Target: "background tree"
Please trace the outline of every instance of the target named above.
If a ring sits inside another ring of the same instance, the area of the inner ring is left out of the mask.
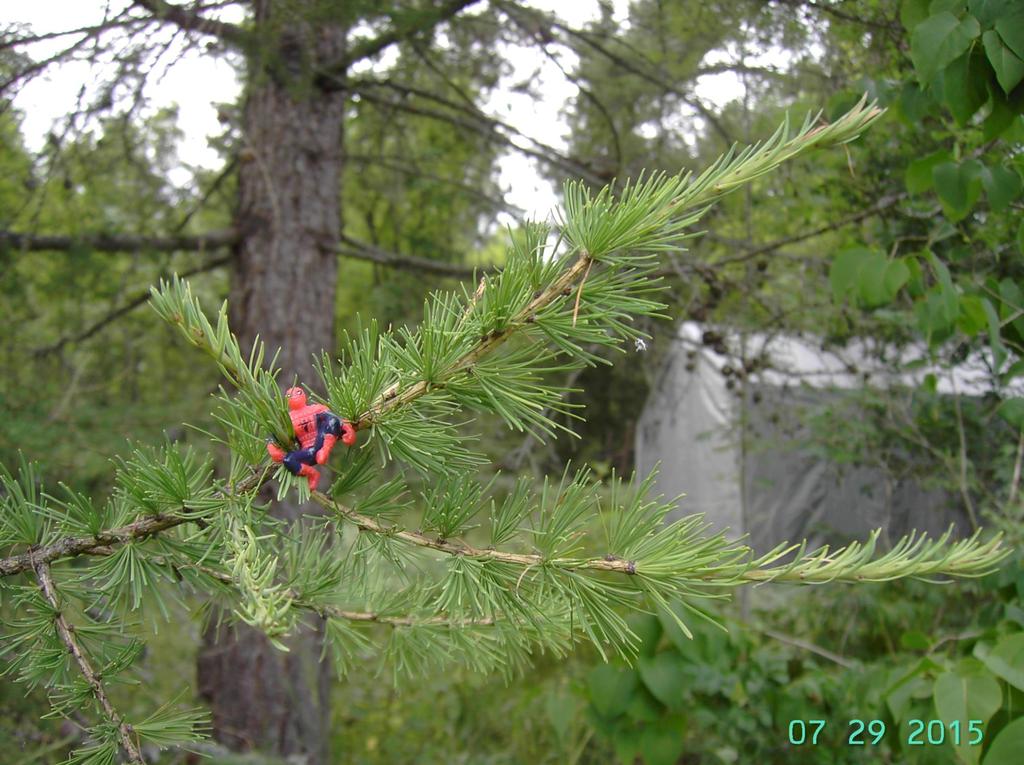
[[[94,250],[179,250],[230,246],[232,270],[231,289],[235,328],[246,346],[258,335],[283,353],[279,360],[286,377],[308,376],[310,358],[322,349],[333,348],[344,153],[343,139],[349,67],[407,39],[422,38],[409,52],[422,59],[432,44],[432,29],[472,3],[462,2],[380,9],[370,5],[309,2],[278,4],[259,2],[245,5],[246,20],[238,25],[219,20],[203,5],[176,5],[160,1],[133,3],[73,36],[69,47],[45,61],[18,59],[5,83],[6,90],[54,65],[84,54],[97,62],[115,51],[123,63],[99,90],[95,103],[86,103],[69,119],[68,130],[82,126],[81,118],[110,109],[122,109],[125,90],[133,94],[124,114],[129,117],[142,99],[148,70],[169,45],[156,28],[165,27],[216,55],[229,54],[238,63],[246,83],[243,103],[224,115],[234,128],[229,147],[234,158],[210,183],[210,191],[228,186],[233,190],[228,226],[214,234],[178,239],[174,236],[190,226],[194,215],[161,217],[136,206],[135,212],[147,225],[134,228],[131,218],[73,217],[90,223],[86,229],[24,215],[9,224],[29,224],[6,239],[20,249],[76,248],[87,251],[107,285],[116,260]],[[285,754],[313,749],[314,762],[323,759],[327,666],[317,662],[322,636],[317,630],[297,640],[308,644],[285,657],[245,626],[206,635],[211,648],[200,660],[202,684],[214,710],[219,735],[239,745],[261,744]],[[81,332],[56,338],[34,349],[49,352],[89,337],[126,309],[143,302],[139,296],[124,297],[122,288],[112,311]],[[8,34],[4,49],[16,52],[39,37],[14,27]],[[63,183],[71,193],[79,179],[96,182],[89,168],[64,168]],[[389,210],[393,225],[403,225],[421,247],[427,232],[420,221],[404,224],[394,208]],[[466,217],[448,216],[445,243],[456,243]],[[349,28],[360,22],[375,32],[348,47]],[[66,238],[41,239],[23,235],[25,230],[56,230]],[[47,168],[43,191],[34,197],[44,201],[58,166]],[[183,270],[207,270],[226,261],[221,256]],[[296,519],[298,507],[284,503],[277,512]],[[381,259],[378,250],[357,245],[356,253]],[[22,257],[16,269],[23,278],[33,265]],[[21,430],[11,429],[11,443],[26,445]],[[56,136],[52,144],[63,165],[65,152]],[[373,209],[364,216],[373,244]],[[259,677],[259,688],[235,685]],[[471,75],[463,86],[473,89],[480,77]],[[477,149],[471,155],[478,164],[488,156]],[[16,397],[8,402],[13,412],[24,403]],[[108,211],[127,206],[107,199]],[[416,71],[402,64],[396,77]],[[387,132],[376,132],[374,139],[389,140]],[[162,233],[171,239],[138,238]],[[435,79],[448,77],[437,65]],[[95,232],[121,235],[89,238]],[[402,135],[390,130],[391,142]]]

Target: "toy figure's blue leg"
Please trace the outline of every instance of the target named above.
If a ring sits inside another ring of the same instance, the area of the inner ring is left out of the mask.
[[[314,447],[315,458],[316,464],[325,464],[334,445],[342,434],[342,424],[340,419],[331,412],[321,412],[316,415],[317,437]]]
[[[303,449],[290,452],[286,455],[283,461],[284,466],[293,474],[298,475],[302,472],[302,466],[315,464],[316,449],[312,448]]]
[[[286,468],[294,475],[306,477],[310,491],[315,491],[320,479],[320,473],[312,466],[316,464],[316,451],[311,447],[288,453],[283,462]]]

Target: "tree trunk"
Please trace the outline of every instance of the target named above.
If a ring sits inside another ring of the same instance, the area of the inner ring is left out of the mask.
[[[294,1],[279,19],[274,17],[270,0],[257,1],[256,23],[274,42],[250,55],[236,223],[243,236],[237,246],[231,296],[232,325],[246,351],[258,334],[271,355],[277,349],[282,384],[311,379],[313,355],[334,347],[334,310],[338,258],[332,245],[340,230],[344,93],[317,88],[311,74],[317,62],[338,60],[344,51],[345,29],[322,22],[304,23]],[[321,659],[325,625],[318,619],[287,640],[290,652],[277,651],[260,632],[243,624],[206,628],[198,661],[199,692],[211,707],[215,738],[235,750],[258,749],[310,765],[328,763],[330,665]],[[311,510],[286,503],[274,503],[273,515],[293,521]]]

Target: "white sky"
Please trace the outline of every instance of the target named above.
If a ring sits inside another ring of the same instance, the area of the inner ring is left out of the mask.
[[[192,178],[188,167],[218,168],[223,162],[207,141],[223,131],[217,120],[215,104],[236,101],[240,85],[229,62],[195,50],[166,56],[169,62],[147,86],[147,113],[174,103],[178,105],[179,125],[185,136],[178,149],[183,166],[174,171],[172,181],[182,186]],[[577,88],[566,80],[557,67],[544,56],[528,48],[510,48],[499,52],[514,68],[510,83],[523,78],[539,68],[540,101],[499,87],[483,109],[539,141],[564,151],[567,127],[559,112],[577,94]],[[75,104],[81,87],[97,81],[96,73],[85,63],[77,62],[52,69],[23,88],[15,99],[15,106],[24,113],[23,131],[30,149],[40,148],[48,132]],[[0,0],[0,20],[28,23],[36,33],[68,30],[97,23],[103,16],[105,0]],[[509,203],[534,217],[544,218],[557,203],[555,190],[538,172],[536,162],[512,150],[499,161],[499,181]],[[530,6],[557,13],[573,26],[579,26],[599,16],[597,0],[574,0],[570,3],[553,0],[531,0]],[[738,76],[728,73],[700,78],[696,94],[714,104],[721,105],[743,94]],[[28,50],[35,58],[58,51],[60,40],[38,44]],[[628,0],[615,0],[616,19],[625,22]],[[575,57],[565,51],[561,63],[569,72],[576,64]],[[778,55],[768,54],[763,63],[779,64]],[[124,7],[126,1],[110,1],[115,10]]]

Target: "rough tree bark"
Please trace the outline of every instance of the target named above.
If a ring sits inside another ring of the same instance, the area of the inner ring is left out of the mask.
[[[270,0],[259,0],[255,16],[257,37],[274,42],[266,49],[251,52],[243,122],[244,137],[236,225],[241,235],[236,248],[230,300],[233,326],[244,348],[248,348],[258,334],[270,351],[279,347],[283,383],[310,379],[313,354],[332,348],[337,269],[336,243],[340,230],[344,92],[320,90],[312,76],[318,62],[341,60],[347,31],[339,24],[302,22],[296,5],[312,6],[313,0],[290,4],[290,9],[276,18]],[[321,660],[324,624],[318,623],[288,639],[289,653],[274,649],[262,634],[246,625],[207,627],[197,664],[200,693],[210,705],[216,738],[234,750],[260,749],[313,765],[329,762],[328,742],[330,665]],[[308,510],[289,503],[274,503],[274,515],[292,521]],[[274,34],[259,35],[261,27]]]

